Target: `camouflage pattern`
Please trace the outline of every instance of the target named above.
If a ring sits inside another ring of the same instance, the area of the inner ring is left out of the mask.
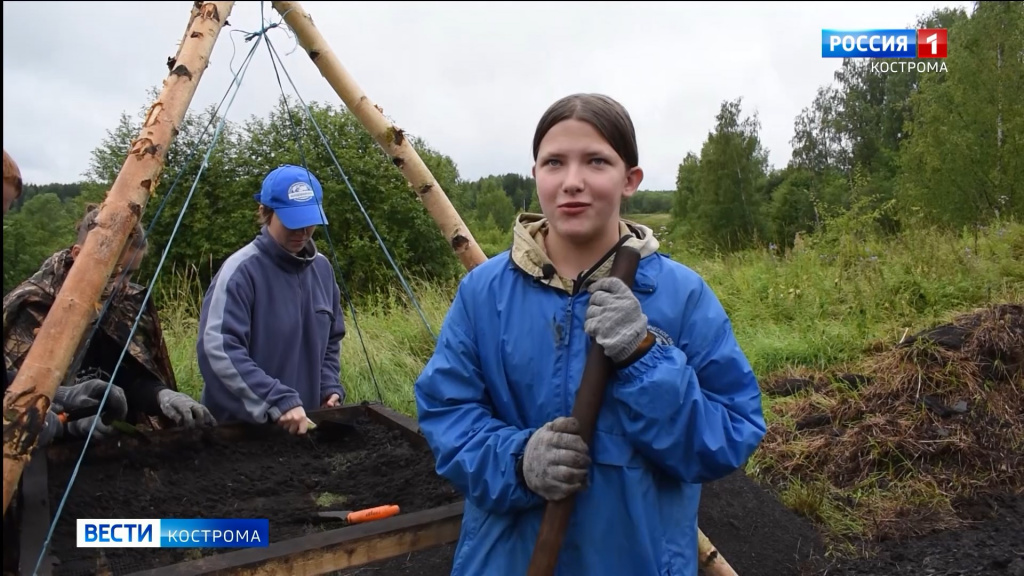
[[[3,334],[5,365],[7,370],[19,369],[29,350],[73,263],[69,249],[64,249],[50,256],[35,274],[12,290],[3,300]],[[143,366],[168,389],[177,390],[176,381],[156,309],[150,300],[128,347],[129,354]],[[123,348],[145,297],[145,287],[130,282],[115,298],[102,318],[102,330]],[[148,420],[151,428],[165,428],[171,421],[162,416],[158,418],[139,419],[141,423]],[[102,304],[97,304],[96,315],[102,308]],[[84,336],[91,334],[91,323]]]

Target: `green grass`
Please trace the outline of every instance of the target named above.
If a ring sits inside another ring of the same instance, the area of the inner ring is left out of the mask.
[[[717,294],[731,318],[737,338],[759,377],[793,365],[820,369],[857,358],[877,341],[897,341],[907,331],[913,332],[950,318],[953,313],[990,302],[1021,302],[1024,298],[1024,224],[1008,224],[982,230],[977,237],[961,237],[929,231],[913,231],[888,242],[871,240],[855,253],[809,243],[803,249],[780,255],[767,250],[753,250],[722,257],[699,256],[686,250],[684,243],[663,237],[662,250],[702,275]],[[377,387],[370,375],[364,346],[384,403],[413,416],[412,384],[433,349],[433,340],[415,309],[397,297],[362,298],[357,304],[355,321],[347,310],[348,334],[344,341],[342,377],[351,401],[378,400]],[[190,272],[171,271],[163,284],[161,318],[180,389],[197,396],[202,385],[195,358],[195,344],[201,289]],[[412,284],[421,308],[436,335],[454,294],[455,282],[446,285]]]
[[[912,230],[888,239],[842,232],[808,240],[792,251],[752,250],[725,256],[701,255],[670,234],[668,214],[629,216],[652,227],[661,239],[661,250],[700,273],[714,290],[730,316],[738,339],[760,379],[777,371],[799,368],[822,370],[856,360],[880,343],[894,344],[905,335],[951,319],[955,313],[994,302],[1024,302],[1024,224],[999,224],[965,236],[928,230]],[[386,404],[415,418],[413,383],[433,348],[433,342],[418,313],[401,298],[379,297],[359,300],[355,321],[347,312],[349,334],[344,341],[342,378],[351,402],[382,399]],[[194,351],[200,294],[194,275],[172,272],[162,298],[164,327],[180,388],[197,397],[201,387]],[[817,521],[830,532],[852,537],[862,530],[864,521],[837,504],[835,490],[823,483],[802,483],[791,478],[780,491],[782,502]],[[444,285],[415,284],[416,296],[434,333],[438,331],[456,287],[454,282]],[[922,501],[939,496],[919,485],[907,490],[905,502]],[[770,454],[760,451],[747,467],[754,475]],[[507,247],[499,233],[487,233],[494,252]],[[766,416],[770,425],[780,418],[771,410],[776,401],[765,396]],[[371,378],[364,346],[375,378]]]

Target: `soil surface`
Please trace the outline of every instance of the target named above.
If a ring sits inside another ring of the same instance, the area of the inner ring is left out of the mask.
[[[298,536],[337,525],[315,526],[308,519],[317,506],[309,494],[333,493],[347,496],[354,509],[396,501],[407,512],[441,505],[458,499],[447,484],[435,476],[429,454],[413,449],[400,435],[370,422],[360,422],[358,433],[335,439],[320,437],[315,448],[310,441],[280,436],[277,442],[258,441],[223,444],[209,439],[135,456],[121,462],[89,462],[81,471],[54,537],[53,549],[66,553],[54,576],[97,573],[97,551],[74,548],[74,517],[270,517],[272,541]],[[865,544],[867,558],[826,560],[821,541],[812,523],[783,506],[774,496],[739,471],[703,488],[699,524],[739,576],[1024,576],[1024,494],[985,497],[957,504],[956,511],[967,527],[910,538]],[[449,576],[455,548],[455,543],[334,573],[338,576]],[[115,575],[195,558],[195,551],[164,549],[108,549],[100,566],[108,566]],[[71,464],[53,465],[50,477],[52,499],[60,498]],[[125,507],[115,512],[110,502],[118,496]]]
[[[764,489],[740,470],[728,476],[703,486],[698,518],[699,527],[726,560],[740,576],[792,576],[808,572],[811,562],[824,557],[824,547],[816,529],[809,521],[787,508],[769,492]]]
[[[206,432],[168,445],[154,443],[147,450],[125,453],[116,458],[99,458],[92,449],[80,468],[50,545],[61,563],[55,567],[54,576],[93,574],[105,563],[113,574],[122,574],[230,551],[232,549],[102,549],[76,548],[75,533],[77,518],[269,518],[271,543],[343,526],[339,521],[316,521],[316,511],[355,510],[397,503],[405,514],[459,501],[461,497],[434,472],[434,460],[428,449],[414,447],[400,432],[365,418],[340,430],[323,426],[306,437],[294,437],[276,430],[255,433],[251,439],[226,441]],[[57,509],[75,462],[51,462],[48,479],[51,510]]]
[[[700,527],[740,576],[1024,576],[1024,494],[985,497],[960,504],[956,508],[962,519],[968,522],[967,527],[906,539],[896,539],[876,544],[865,544],[867,556],[854,559],[826,560],[821,540],[811,522],[785,507],[772,495],[742,473],[738,472],[716,482],[704,485],[699,520]],[[336,573],[336,576],[446,576],[450,574],[455,543]]]
[[[892,540],[879,544],[871,558],[844,561],[819,569],[818,574],[832,576],[1024,576],[1024,494],[1004,494],[983,497],[956,505],[958,516],[968,523],[967,527],[939,532],[904,540]]]
[[[813,527],[805,520],[794,514],[740,471],[703,487],[699,521],[700,527],[740,576],[794,576],[810,559],[819,558],[823,553],[822,545]],[[455,545],[447,546],[399,557],[338,573],[345,576],[446,576],[450,574]],[[785,526],[786,530],[779,530],[778,526]]]

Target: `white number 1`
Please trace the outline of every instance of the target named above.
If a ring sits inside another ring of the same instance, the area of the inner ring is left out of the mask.
[[[932,55],[937,55],[937,33],[934,33],[926,38],[926,42],[931,44]]]

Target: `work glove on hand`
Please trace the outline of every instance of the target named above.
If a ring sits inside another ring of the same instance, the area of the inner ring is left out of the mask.
[[[216,426],[216,421],[207,408],[186,394],[165,388],[160,391],[157,396],[160,408],[163,414],[180,426],[187,428],[193,428],[197,426]]]
[[[574,418],[561,417],[549,422],[535,432],[528,441],[523,455],[523,476],[528,488],[547,500],[561,500],[583,488],[591,462],[587,446],[579,435],[579,422]]]
[[[53,403],[60,407],[60,412],[71,412],[78,409],[94,407],[99,405],[108,386],[108,382],[101,379],[90,379],[74,385],[66,386],[59,386],[54,396]],[[108,420],[122,420],[127,417],[128,409],[127,401],[123,390],[118,386],[111,384],[103,410],[108,416]],[[64,425],[64,433],[72,437],[81,438],[87,435],[94,421],[101,416],[95,415],[69,422]],[[116,434],[116,429],[99,419],[92,437],[103,438]]]
[[[613,277],[604,277],[592,283],[588,289],[591,295],[584,327],[585,332],[603,347],[606,355],[615,363],[620,363],[630,357],[643,341],[647,334],[648,320],[632,290],[620,279]]]
[[[63,423],[60,419],[59,414],[62,410],[60,406],[55,404],[51,404],[50,410],[48,410],[45,417],[44,426],[37,440],[37,449],[44,449],[52,443],[55,439],[63,436],[64,428]]]

